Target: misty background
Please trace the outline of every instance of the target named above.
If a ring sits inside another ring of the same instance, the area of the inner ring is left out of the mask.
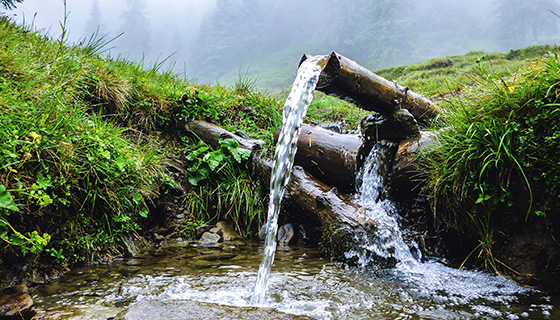
[[[560,42],[560,0],[306,0],[160,0],[156,1],[136,0],[67,0],[65,6],[63,0],[24,0],[16,9],[3,13],[21,24],[25,24],[54,38],[60,38],[64,24],[69,43],[86,42],[94,34],[107,40],[118,37],[105,47],[105,54],[143,62],[146,68],[158,64],[198,83],[225,83],[241,77],[254,82],[258,89],[272,91],[289,87],[295,75],[298,63],[303,54],[326,54],[335,51],[371,69],[378,69],[473,51],[502,52],[538,44],[556,44]]]

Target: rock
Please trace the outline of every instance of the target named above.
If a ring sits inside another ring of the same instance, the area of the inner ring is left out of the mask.
[[[145,252],[149,250],[151,246],[150,242],[141,236],[128,234],[123,236],[122,234],[121,239],[129,255],[133,257],[136,257]]]
[[[215,233],[209,232],[204,232],[199,240],[200,243],[205,244],[214,244],[218,243],[221,239],[221,236]]]
[[[267,223],[264,223],[260,229],[258,233],[258,238],[261,240],[265,240],[267,232]]]
[[[235,319],[254,320],[282,319],[287,320],[308,319],[312,318],[284,313],[271,308],[249,307],[242,307],[223,305],[214,303],[184,300],[142,300],[132,305],[127,311],[118,315],[116,320],[143,320],[148,318],[152,320],[199,320],[212,319],[231,320]]]
[[[286,223],[279,228],[277,234],[277,240],[280,245],[287,245],[294,239],[294,235],[295,233],[293,225],[289,223]]]
[[[123,308],[109,307],[96,304],[89,305],[62,305],[45,309],[37,309],[37,314],[31,319],[36,320],[87,320],[114,319],[119,313],[123,311]]]
[[[203,224],[205,225],[197,226],[195,229],[194,235],[195,239],[200,239],[200,237],[206,232],[210,230],[213,227],[207,224]]]
[[[277,233],[277,243],[281,245],[288,245],[293,239],[294,241],[295,230],[292,224],[288,223],[286,223],[278,228]],[[267,224],[264,224],[259,231],[258,235],[259,239],[264,240],[265,240],[266,236],[267,228]]]
[[[0,297],[0,317],[14,317],[17,315],[28,312],[33,305],[33,301],[28,292],[27,286],[22,284],[9,288],[5,289],[1,292]]]
[[[231,222],[221,221],[220,221],[216,224],[216,229],[218,227],[221,232],[222,237],[224,241],[229,241],[241,239],[244,238],[236,231]]]

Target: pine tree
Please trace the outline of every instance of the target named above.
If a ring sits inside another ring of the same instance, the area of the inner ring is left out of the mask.
[[[93,35],[97,35],[97,37],[104,36],[106,33],[104,25],[100,22],[102,21],[101,16],[101,12],[99,6],[99,0],[93,0],[91,7],[90,16],[85,25],[84,30],[84,36],[87,38]]]
[[[146,5],[145,0],[126,0],[126,8],[121,15],[123,22],[121,29],[124,33],[119,39],[117,50],[131,59],[139,60],[150,53],[150,41],[151,37],[149,21],[145,16]]]
[[[17,3],[21,3],[24,1],[22,0],[0,0],[0,5],[7,9],[12,9],[16,7]]]

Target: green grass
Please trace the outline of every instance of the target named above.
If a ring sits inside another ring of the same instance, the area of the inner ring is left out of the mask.
[[[78,45],[69,45],[65,39],[51,39],[0,17],[0,163],[0,263],[7,266],[26,260],[34,264],[68,265],[95,262],[100,255],[122,253],[119,237],[125,234],[140,233],[154,222],[156,202],[177,183],[164,165],[169,154],[184,160],[189,184],[180,199],[190,219],[179,231],[188,236],[199,223],[231,218],[242,235],[251,236],[262,222],[264,196],[260,184],[249,177],[246,160],[234,145],[213,151],[194,138],[184,138],[179,125],[189,119],[201,119],[213,122],[231,131],[241,130],[250,137],[265,140],[265,154],[271,155],[274,148],[274,134],[282,120],[281,109],[287,91],[273,96],[256,92],[257,79],[242,75],[226,86],[197,85],[159,68],[161,64],[148,67],[119,58],[102,58],[99,54],[108,41],[94,37]],[[379,74],[431,97],[464,94],[467,98],[445,105],[452,115],[442,138],[442,148],[432,153],[433,194],[438,203],[466,208],[462,216],[466,223],[478,224],[483,236],[493,233],[494,212],[513,201],[526,201],[513,207],[523,208],[522,218],[551,217],[557,208],[558,200],[554,189],[558,182],[558,149],[557,60],[551,58],[521,77],[523,59],[536,57],[547,48],[533,47],[504,54],[471,53],[403,67],[380,70]],[[353,130],[365,112],[350,104],[317,92],[308,112],[307,122],[345,122],[347,129]]]
[[[69,265],[95,262],[100,255],[121,253],[120,236],[129,233],[142,233],[154,218],[152,212],[159,196],[175,183],[164,165],[167,153],[186,158],[187,154],[180,151],[195,147],[197,141],[183,140],[179,124],[188,119],[202,119],[214,122],[232,131],[241,130],[253,138],[265,140],[268,151],[273,150],[273,134],[281,122],[281,107],[273,97],[254,92],[251,79],[239,78],[230,88],[195,85],[169,72],[160,70],[160,65],[148,67],[119,58],[103,58],[99,55],[107,41],[93,38],[78,45],[69,45],[65,39],[50,39],[26,28],[14,25],[7,18],[0,18],[0,158],[0,261],[7,266],[26,259],[48,264]],[[240,231],[245,234],[260,223],[260,192],[250,180],[245,167],[239,162],[228,171],[224,170],[203,184],[209,195],[204,206],[193,204],[197,198],[196,188],[187,192],[183,200],[192,203],[190,215],[197,221],[184,228],[190,228],[211,216],[200,215],[203,210],[235,221]],[[232,210],[230,204],[240,204]],[[230,202],[214,204],[225,199]],[[186,160],[187,166],[194,164]],[[232,199],[246,199],[238,202]]]
[[[84,48],[67,46],[63,40],[54,41],[14,25],[5,19],[0,20],[0,70],[0,183],[6,190],[5,197],[16,205],[15,210],[0,207],[0,237],[4,240],[1,249],[3,261],[20,255],[13,248],[20,247],[24,256],[27,252],[38,253],[44,248],[62,263],[91,262],[99,251],[117,252],[118,235],[139,230],[141,221],[147,217],[151,199],[157,196],[158,189],[165,182],[166,174],[160,165],[162,157],[158,141],[152,137],[140,135],[138,130],[149,127],[143,123],[127,128],[116,124],[136,101],[132,97],[144,88],[121,76],[116,76],[115,66],[132,67],[123,61],[117,61],[111,67],[104,66],[101,59]],[[47,245],[31,238],[34,233],[51,239]],[[104,84],[105,91],[93,86],[92,79]],[[121,114],[108,116],[108,112]],[[94,96],[96,103],[90,103]]]
[[[476,66],[480,65],[497,76],[508,76],[524,66],[526,60],[540,57],[551,49],[549,46],[534,46],[523,49],[513,50],[508,53],[489,53],[478,51],[474,51],[467,54],[434,59],[421,63],[378,70],[373,72],[390,80],[395,80],[399,85],[408,86],[412,90],[422,94],[431,99],[438,100],[442,97],[447,97],[452,94],[459,93],[465,87],[476,83]]]
[[[550,48],[550,54],[519,67],[517,73],[506,76],[483,64],[472,70],[471,87],[464,87],[463,94],[445,104],[447,119],[439,124],[437,145],[424,156],[425,170],[430,178],[428,189],[434,204],[435,214],[445,217],[445,221],[456,221],[458,226],[467,234],[473,231],[479,239],[479,248],[487,266],[498,271],[498,264],[506,265],[495,259],[494,248],[496,234],[507,238],[511,225],[541,219],[549,226],[550,235],[558,238],[558,231],[554,227],[559,222],[560,196],[556,190],[560,179],[560,102],[560,60],[557,49]],[[549,234],[535,234],[535,237],[548,237]]]

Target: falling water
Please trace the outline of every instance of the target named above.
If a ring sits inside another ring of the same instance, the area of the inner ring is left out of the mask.
[[[262,262],[260,266],[251,304],[264,304],[268,280],[276,249],[276,235],[281,198],[287,184],[297,148],[297,142],[300,132],[302,123],[311,100],[321,71],[320,62],[323,56],[310,57],[301,64],[289,95],[284,106],[283,115],[283,124],[276,149],[270,184],[270,199],[267,218],[265,246]]]
[[[363,208],[368,220],[375,221],[377,231],[365,234],[355,233],[356,247],[345,254],[347,259],[355,258],[360,266],[367,266],[374,260],[379,258],[401,262],[405,261],[413,263],[419,259],[421,254],[415,243],[407,244],[403,239],[399,224],[397,219],[398,215],[394,203],[386,197],[384,174],[389,170],[392,145],[384,142],[375,144],[363,165],[358,176],[356,200]]]

